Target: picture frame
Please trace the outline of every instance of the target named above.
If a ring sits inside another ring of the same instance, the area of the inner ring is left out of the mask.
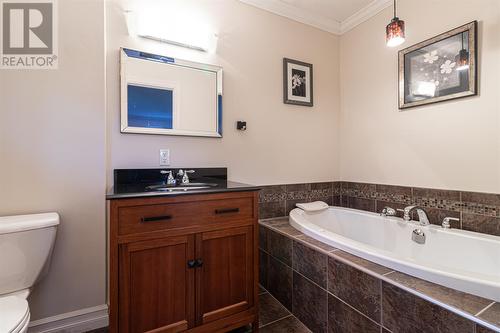
[[[313,65],[309,63],[304,62],[287,58],[283,58],[283,100],[285,104],[288,104],[313,107]]]
[[[477,66],[477,20],[466,24],[399,51],[398,55],[399,81],[399,109],[403,110],[409,108],[477,95],[478,91]]]

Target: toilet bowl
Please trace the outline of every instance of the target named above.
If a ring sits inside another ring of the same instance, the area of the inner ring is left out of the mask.
[[[38,214],[17,216],[0,217],[0,333],[27,333],[30,317],[29,305],[27,299],[31,289],[40,278],[47,273],[55,239],[59,218],[57,213]]]
[[[0,322],[0,333],[22,333],[27,332],[30,316],[29,308],[27,300],[19,296],[5,296],[0,298],[0,315],[2,319]]]

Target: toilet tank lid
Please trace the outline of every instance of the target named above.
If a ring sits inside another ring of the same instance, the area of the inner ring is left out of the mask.
[[[45,228],[58,225],[60,220],[58,213],[43,213],[41,214],[37,214],[21,215],[0,217],[0,234],[12,233],[31,230]]]

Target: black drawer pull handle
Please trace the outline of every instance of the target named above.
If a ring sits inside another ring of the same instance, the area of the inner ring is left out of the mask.
[[[220,214],[235,213],[239,212],[239,208],[229,208],[225,209],[217,209],[215,210],[215,214]]]
[[[165,215],[163,216],[144,217],[141,217],[141,222],[143,223],[148,222],[152,222],[165,220],[169,220],[173,217],[170,215]]]

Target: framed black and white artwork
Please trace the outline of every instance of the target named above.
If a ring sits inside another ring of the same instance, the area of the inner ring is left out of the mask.
[[[476,39],[477,29],[477,20],[469,23],[407,48],[399,51],[399,108],[403,109],[470,96],[477,95],[477,43]]]
[[[313,105],[313,65],[311,64],[295,60],[284,58],[283,61],[283,79],[284,103],[312,107]]]

